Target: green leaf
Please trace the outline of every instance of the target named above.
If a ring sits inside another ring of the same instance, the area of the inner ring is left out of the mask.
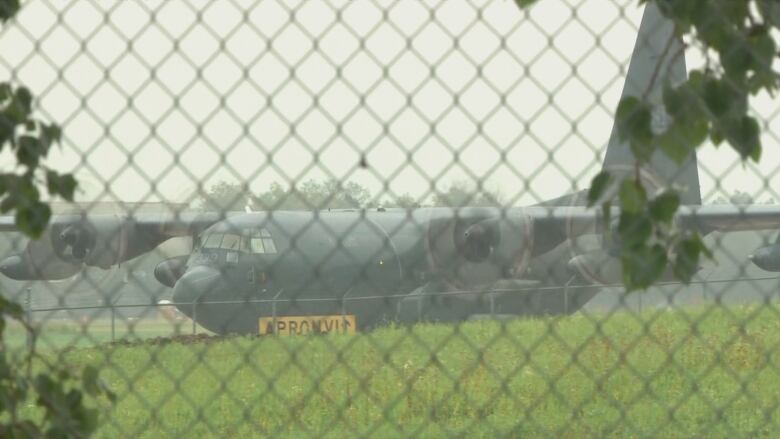
[[[780,27],[780,3],[775,0],[760,0],[758,3],[759,9],[761,13],[764,18],[764,21],[769,23],[776,27]]]
[[[612,180],[611,174],[607,171],[602,171],[595,177],[594,177],[591,183],[587,198],[588,204],[587,202],[588,208],[592,206],[600,199],[604,192],[608,187]]]
[[[24,315],[24,311],[22,307],[17,303],[0,296],[0,314],[7,315],[13,318],[18,320],[22,319]]]
[[[746,115],[736,120],[732,120],[724,121],[721,126],[726,138],[732,146],[740,155],[743,159],[750,158],[757,162],[760,157],[761,152],[760,133],[760,127],[756,119]]]
[[[29,115],[32,110],[32,95],[29,90],[25,87],[17,87],[15,94],[15,99],[21,107],[25,114],[25,115]]]
[[[753,66],[753,58],[748,45],[746,41],[742,38],[740,34],[734,33],[727,40],[723,48],[720,52],[720,60],[723,67],[728,78],[732,81],[742,83],[747,71]]]
[[[42,124],[41,129],[43,136],[47,139],[49,143],[57,143],[61,142],[61,138],[62,134],[61,128],[56,124],[52,124],[48,125]]]
[[[39,192],[32,178],[29,174],[27,174],[20,176],[14,176],[9,187],[9,193],[13,194],[17,198],[18,198],[21,204],[27,204],[37,202],[40,196]]]
[[[648,247],[644,246],[621,253],[621,261],[623,269],[623,279],[625,288],[628,292],[650,287],[664,273],[667,262],[667,256],[664,247],[658,244]]]
[[[20,163],[31,168],[37,167],[40,159],[45,153],[45,149],[38,138],[29,135],[19,136],[18,140],[16,153],[17,159]]]
[[[47,187],[49,194],[62,196],[66,201],[73,201],[73,198],[77,183],[74,177],[70,174],[58,174],[52,171],[47,171],[46,176]]]
[[[653,137],[652,126],[652,109],[648,103],[640,101],[637,97],[629,96],[622,99],[619,104],[616,113],[616,124],[618,131],[618,136],[621,141],[628,141],[637,159],[641,162],[645,162],[649,160],[652,155],[653,149],[652,141]]]
[[[746,114],[748,107],[748,95],[746,91],[733,82],[728,79],[719,79],[709,75],[704,81],[702,88],[702,96],[707,107],[715,119],[734,118],[738,118]]]
[[[15,208],[17,204],[18,197],[14,196],[8,196],[3,198],[0,204],[0,213],[6,213]]]
[[[710,139],[713,144],[717,147],[718,146],[725,140],[724,136],[722,132],[717,126],[713,126],[710,132]]]
[[[683,122],[679,120],[674,121],[665,132],[658,137],[659,147],[666,155],[679,164],[683,162],[695,148],[702,144],[706,139],[709,132],[709,124],[705,119],[692,120],[694,121]]]
[[[773,71],[772,66],[776,51],[776,46],[774,40],[769,34],[766,26],[754,26],[760,31],[748,37],[749,51],[752,57],[752,64],[751,68],[752,72],[748,81],[750,93],[755,93],[765,88],[771,91],[777,88],[778,79],[778,75]]]
[[[51,211],[48,205],[39,201],[35,201],[26,205],[17,206],[15,217],[15,222],[18,229],[23,233],[35,239],[39,238],[47,226],[51,216]]]
[[[643,246],[652,235],[653,225],[649,217],[643,213],[636,214],[623,211],[620,216],[618,226],[618,232],[620,239],[622,250],[630,249],[636,247]]]
[[[5,143],[11,140],[15,133],[15,126],[11,120],[4,114],[0,113],[0,151],[4,147]]]
[[[5,116],[15,124],[18,125],[25,124],[31,112],[32,96],[29,91],[25,87],[20,87],[12,91],[11,101],[4,111]]]
[[[701,240],[698,234],[694,234],[682,240],[675,246],[675,256],[672,269],[674,274],[677,279],[685,283],[689,283],[694,274],[699,270],[699,262],[701,254],[712,258],[712,255]]]
[[[4,23],[11,18],[16,15],[20,8],[20,4],[19,0],[2,0],[0,3],[0,22]]]
[[[680,199],[679,195],[675,190],[667,189],[652,200],[649,204],[649,210],[650,216],[654,221],[663,223],[670,224],[680,204]]]
[[[623,212],[638,213],[644,209],[647,199],[646,192],[639,182],[632,179],[626,179],[620,184],[619,198]]]
[[[12,97],[12,89],[11,85],[7,82],[4,82],[0,83],[0,103],[3,103]]]
[[[706,116],[702,107],[701,102],[699,89],[701,85],[702,75],[694,75],[693,72],[690,80],[675,87],[668,86],[664,88],[663,95],[663,101],[666,112],[674,119],[688,121],[702,119]]]

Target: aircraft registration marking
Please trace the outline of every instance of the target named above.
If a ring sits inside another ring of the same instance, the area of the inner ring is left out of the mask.
[[[327,333],[354,334],[356,331],[356,319],[355,315],[321,315],[319,316],[291,316],[261,317],[259,320],[259,334],[298,335],[314,333],[316,334]]]

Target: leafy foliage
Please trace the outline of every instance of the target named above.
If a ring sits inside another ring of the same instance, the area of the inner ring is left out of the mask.
[[[691,71],[687,80],[680,84],[664,84],[663,106],[670,119],[664,131],[654,132],[652,128],[652,106],[647,96],[623,98],[617,107],[616,120],[619,138],[628,143],[637,160],[637,172],[632,176],[608,176],[603,173],[593,179],[588,196],[589,205],[608,203],[602,199],[613,178],[620,180],[620,202],[621,258],[626,289],[632,290],[645,288],[660,278],[669,266],[680,281],[688,282],[698,269],[699,257],[709,254],[697,233],[687,230],[675,230],[672,220],[679,206],[679,198],[674,198],[674,188],[668,188],[661,195],[650,197],[640,190],[639,169],[659,150],[679,163],[708,139],[716,145],[727,143],[745,160],[758,161],[761,155],[760,124],[749,112],[749,99],[761,92],[774,93],[780,85],[780,76],[773,66],[778,54],[775,36],[780,25],[780,3],[773,0],[640,0],[640,4],[655,3],[663,15],[674,23],[675,31],[670,38],[687,37],[701,48],[706,60],[703,68]],[[519,7],[529,6],[533,1],[515,0]],[[630,233],[638,234],[627,240]]]
[[[385,199],[382,204],[383,207],[394,207],[405,208],[407,209],[420,207],[420,203],[418,199],[407,193],[406,193],[388,199]]]
[[[19,438],[32,438],[47,437],[51,438],[86,437],[96,430],[98,414],[96,409],[87,407],[84,403],[85,394],[91,397],[106,396],[112,403],[116,397],[99,378],[97,369],[88,366],[81,370],[80,374],[71,370],[65,365],[53,364],[37,354],[33,346],[25,352],[16,351],[8,347],[5,342],[6,322],[10,319],[18,321],[33,338],[37,331],[27,323],[21,306],[0,296],[0,381],[0,411],[9,415],[0,419],[0,437]],[[34,403],[42,412],[42,418],[38,420],[29,419],[20,415],[25,405]],[[37,363],[45,365],[39,370],[35,367]]]
[[[197,207],[204,210],[239,211],[248,206],[254,210],[303,210],[337,208],[354,208],[371,207],[372,197],[369,190],[354,182],[341,183],[334,179],[321,182],[309,179],[298,187],[284,188],[280,183],[272,183],[266,191],[259,194],[253,194],[244,186],[237,183],[219,182],[210,187],[196,202]]]
[[[482,206],[499,206],[504,202],[500,194],[483,189],[477,190],[464,181],[455,182],[444,191],[435,193],[430,203],[424,203],[419,199],[407,193],[387,196],[380,199],[372,194],[370,190],[355,182],[342,183],[334,179],[320,181],[309,179],[297,187],[284,188],[280,183],[272,183],[267,190],[258,194],[252,194],[241,184],[222,181],[211,186],[195,203],[200,210],[240,211],[248,204],[253,210],[306,210],[329,209],[350,209],[380,207],[418,208],[424,205],[441,207]]]
[[[247,192],[247,188],[240,184],[236,183],[230,183],[226,181],[221,181],[209,187],[207,191],[200,196],[196,202],[196,207],[202,210],[233,211],[243,211],[248,201]]]
[[[0,173],[0,214],[15,211],[15,220],[19,230],[31,237],[36,238],[42,234],[51,216],[51,211],[47,204],[41,200],[41,195],[38,189],[38,182],[44,180],[50,196],[59,196],[71,202],[77,185],[74,177],[69,174],[61,174],[46,168],[43,162],[53,144],[58,143],[61,137],[61,130],[57,125],[44,123],[32,117],[32,96],[29,90],[22,86],[16,87],[8,83],[0,83],[0,151],[5,148],[10,148],[15,155],[20,169],[10,172]]]
[[[433,205],[440,207],[457,207],[468,206],[487,207],[500,206],[504,203],[501,194],[497,192],[492,192],[482,187],[474,188],[467,182],[463,181],[457,181],[450,185],[446,191],[440,192],[436,192],[433,197]]]
[[[97,410],[85,407],[84,394],[92,396],[105,395],[113,400],[113,395],[98,378],[98,371],[93,367],[85,367],[80,377],[60,364],[47,364],[43,371],[34,371],[34,361],[46,362],[37,355],[34,347],[35,331],[25,320],[22,306],[0,297],[0,414],[0,437],[17,438],[49,438],[86,437],[97,429]],[[61,129],[55,124],[46,123],[33,117],[33,96],[27,88],[2,81],[0,85],[0,151],[8,147],[15,156],[18,166],[14,171],[0,173],[0,213],[15,212],[15,222],[18,229],[28,237],[37,238],[41,236],[51,218],[51,211],[47,203],[42,201],[38,185],[45,183],[48,194],[72,201],[77,184],[72,174],[61,174],[46,167],[44,161],[52,146],[61,141]],[[9,349],[3,337],[8,319],[19,321],[34,340],[29,350],[22,354]],[[0,22],[4,23],[15,15],[21,6],[18,0],[0,0]],[[32,402],[42,410],[42,419],[35,420],[20,416],[22,407]]]
[[[255,198],[255,206],[262,210],[280,209],[291,210],[326,209],[331,208],[337,209],[370,207],[372,197],[370,191],[359,184],[354,182],[341,183],[337,180],[331,179],[321,182],[309,179],[297,187],[293,187],[286,190],[276,183],[271,185],[270,190]]]

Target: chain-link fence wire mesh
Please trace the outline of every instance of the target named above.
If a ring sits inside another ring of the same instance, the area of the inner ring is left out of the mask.
[[[55,362],[96,365],[120,399],[104,407],[99,436],[451,436],[773,436],[778,430],[776,276],[750,263],[751,254],[774,241],[774,230],[709,234],[705,240],[714,253],[689,286],[667,281],[643,293],[624,294],[614,271],[614,255],[604,253],[585,271],[571,260],[604,246],[603,236],[571,234],[532,223],[517,205],[580,206],[582,191],[600,168],[643,11],[634,1],[544,1],[524,11],[510,1],[371,1],[65,2],[30,0],[0,34],[1,75],[33,90],[40,115],[63,126],[64,138],[52,162],[58,170],[73,171],[81,184],[77,205],[55,205],[55,221],[38,245],[5,233],[6,274],[51,280],[2,280],[3,292],[21,302],[40,331],[38,347]],[[698,163],[703,203],[772,203],[776,196],[776,102],[760,95],[752,108],[764,123],[765,156],[759,164],[744,165],[727,149],[703,148]],[[694,45],[685,52],[690,66],[703,62]],[[10,331],[9,346],[24,346],[22,331]],[[220,336],[235,332],[262,337]]]

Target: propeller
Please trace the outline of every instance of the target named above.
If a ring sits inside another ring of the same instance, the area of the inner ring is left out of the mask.
[[[502,208],[463,208],[453,214],[430,219],[425,242],[430,267],[439,280],[443,281],[452,289],[458,290],[483,288],[492,286],[497,280],[520,277],[527,267],[533,242],[532,224],[520,218],[507,219]]]

